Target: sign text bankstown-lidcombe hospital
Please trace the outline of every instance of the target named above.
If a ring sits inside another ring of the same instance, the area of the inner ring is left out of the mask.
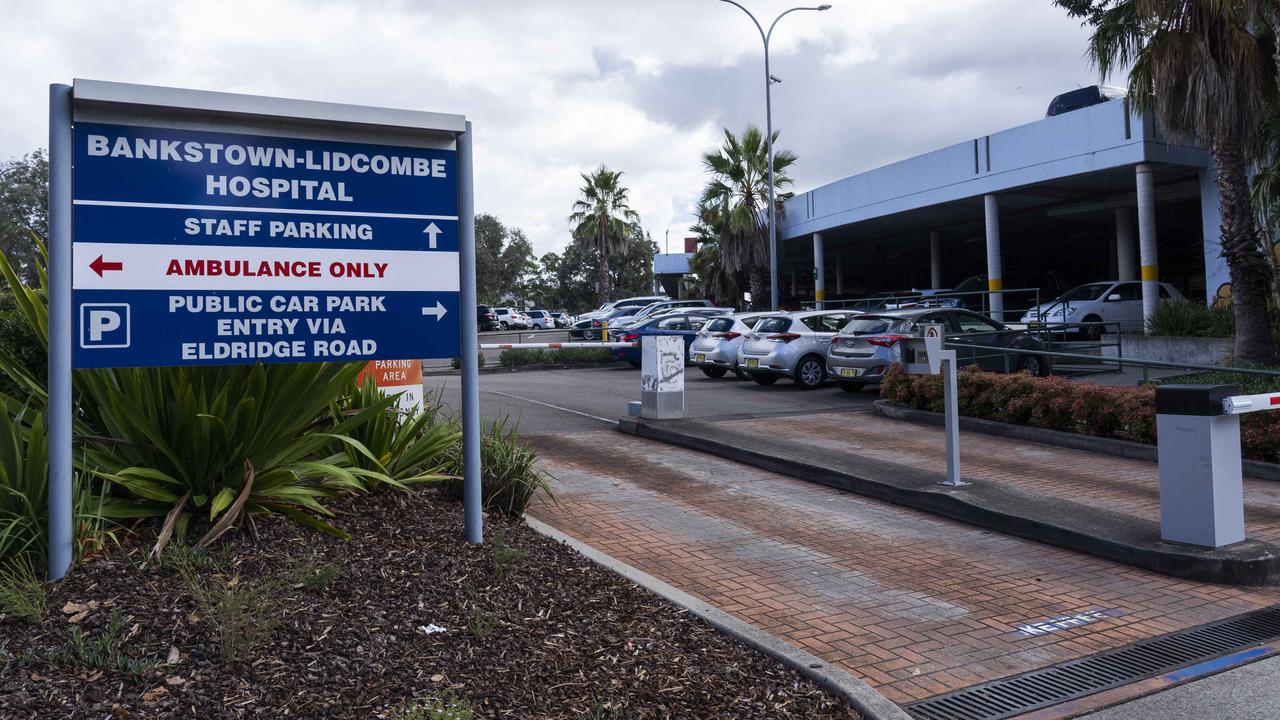
[[[451,147],[394,146],[333,140],[82,122],[75,126],[73,283],[76,327],[74,358],[78,367],[442,357],[458,356],[458,279],[456,151]]]

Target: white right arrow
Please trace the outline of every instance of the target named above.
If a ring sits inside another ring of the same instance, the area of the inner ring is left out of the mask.
[[[437,241],[438,235],[443,231],[432,221],[424,230],[423,232],[429,236],[429,248],[433,249],[437,248]]]
[[[435,307],[422,307],[421,311],[423,316],[435,316],[438,322],[447,313],[447,309],[438,300]]]

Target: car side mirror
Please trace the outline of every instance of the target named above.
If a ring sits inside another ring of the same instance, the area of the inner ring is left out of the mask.
[[[1107,298],[1107,302],[1114,302],[1119,301],[1122,299],[1120,294],[1116,293],[1111,293]]]

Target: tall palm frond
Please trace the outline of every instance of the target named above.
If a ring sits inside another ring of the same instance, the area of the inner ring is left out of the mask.
[[[628,190],[621,182],[623,172],[610,170],[602,165],[595,172],[582,174],[583,184],[580,190],[581,197],[574,203],[568,220],[572,227],[572,235],[575,242],[598,254],[599,262],[596,290],[600,302],[608,301],[611,290],[608,263],[612,257],[625,253],[630,241],[637,233],[641,218],[629,205]]]

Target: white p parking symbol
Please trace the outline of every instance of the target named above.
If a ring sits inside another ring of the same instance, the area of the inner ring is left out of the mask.
[[[80,309],[80,344],[82,348],[91,349],[116,348],[127,348],[130,344],[130,305],[123,303],[84,303]]]

